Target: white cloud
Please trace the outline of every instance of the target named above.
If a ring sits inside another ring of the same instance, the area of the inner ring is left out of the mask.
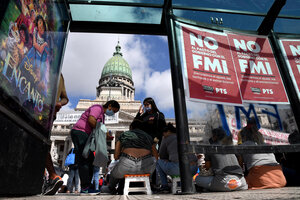
[[[208,110],[207,106],[211,104],[207,104],[193,101],[186,100],[187,104],[186,103],[188,113],[188,117],[194,119],[202,119],[204,115],[205,115]]]
[[[174,107],[173,98],[172,87],[170,70],[168,70],[161,72],[157,72],[157,71],[150,74],[146,77],[145,86],[145,92],[146,96],[149,96],[153,98],[157,104],[159,109],[162,110],[166,109],[170,109]]]
[[[97,34],[75,33],[70,33],[65,53],[62,71],[64,75],[66,88],[69,97],[75,97],[79,99],[90,97],[96,98],[96,87],[101,76],[102,70],[105,64],[113,55],[119,38],[122,53],[124,58],[128,63],[132,70],[134,85],[135,83],[136,94],[144,94],[153,97],[161,110],[173,108],[173,100],[171,79],[170,70],[162,71],[155,71],[151,65],[150,67],[151,59],[158,59],[152,57],[147,43],[139,37],[133,35],[113,34]],[[77,106],[69,104],[63,109],[68,109]],[[165,42],[166,40],[161,37],[160,38]]]
[[[68,40],[63,64],[62,73],[64,74],[66,87],[68,95],[77,96],[79,95],[84,96],[96,96],[96,88],[104,65],[111,56],[117,43],[117,37],[108,36],[103,38],[101,34],[92,34],[74,33],[70,33]]]
[[[64,74],[66,87],[69,96],[96,96],[96,87],[98,86],[98,82],[101,76],[102,70],[105,64],[113,55],[119,38],[120,43],[124,57],[132,68],[139,68],[140,71],[148,71],[136,66],[148,66],[148,62],[146,58],[143,58],[143,53],[140,52],[142,49],[140,42],[135,40],[134,36],[130,35],[102,34],[70,33],[68,40],[63,64],[62,73]],[[137,77],[137,84],[143,83],[139,77]],[[131,43],[134,44],[127,45]]]
[[[70,102],[67,103],[69,104],[64,105],[60,110],[59,112],[69,111],[74,110],[73,107],[72,103]]]

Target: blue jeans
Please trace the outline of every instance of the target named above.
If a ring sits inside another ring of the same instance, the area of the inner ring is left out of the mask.
[[[166,160],[161,160],[160,158],[157,162],[156,166],[156,170],[157,170],[160,176],[161,184],[163,186],[168,186],[167,175],[174,176],[179,176],[180,174],[179,164],[180,163],[170,162]],[[192,176],[196,173],[198,168],[197,165],[191,165],[190,168],[191,172],[191,176]]]
[[[93,171],[93,177],[91,183],[95,182],[94,183],[95,187],[95,190],[99,190],[99,175],[100,167],[96,166],[94,166]]]
[[[200,175],[196,177],[196,184],[201,187],[207,189],[209,189],[214,178],[214,176],[202,176]]]
[[[152,174],[155,168],[155,162],[153,157],[149,157],[139,161],[134,161],[127,158],[121,155],[119,161],[113,169],[110,174],[109,187],[111,189],[115,189],[116,185],[119,183],[120,179],[123,179],[125,174]]]
[[[69,172],[69,177],[67,183],[67,187],[68,191],[72,191],[73,187],[73,180],[74,178],[75,190],[76,191],[78,191],[79,187],[79,170],[77,169],[70,169]]]

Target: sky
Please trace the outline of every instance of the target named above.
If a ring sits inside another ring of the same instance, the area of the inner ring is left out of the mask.
[[[118,34],[81,33],[74,33],[70,32],[68,38],[62,68],[62,72],[64,76],[67,93],[70,100],[68,104],[61,110],[73,110],[80,99],[96,99],[96,88],[101,75],[102,70],[105,64],[113,55],[116,46],[119,40],[124,59],[126,60],[131,68],[135,90],[135,100],[142,100],[147,97],[153,97],[159,109],[165,114],[166,118],[174,118],[174,107],[172,89],[168,46],[167,37],[163,36],[138,35]]]

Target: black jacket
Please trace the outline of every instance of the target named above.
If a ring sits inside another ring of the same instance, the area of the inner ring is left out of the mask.
[[[143,122],[143,126],[141,129],[150,135],[153,139],[156,137],[159,139],[159,143],[161,142],[163,134],[163,129],[166,125],[166,123],[164,115],[162,112],[158,112],[152,113],[151,114],[147,112],[143,113],[142,115],[138,112],[135,118],[140,120]]]

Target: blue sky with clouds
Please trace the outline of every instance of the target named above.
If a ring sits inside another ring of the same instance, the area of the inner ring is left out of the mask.
[[[137,35],[113,34],[74,33],[69,33],[62,69],[62,72],[65,78],[65,84],[70,101],[68,105],[63,108],[63,110],[75,109],[79,99],[96,99],[96,88],[101,75],[102,69],[107,61],[113,56],[118,40],[120,41],[121,49],[124,58],[131,67],[136,91],[134,99],[142,101],[146,97],[150,96],[154,98],[160,110],[165,114],[167,118],[174,118],[174,109],[170,71],[170,65],[167,38],[163,36]]]

